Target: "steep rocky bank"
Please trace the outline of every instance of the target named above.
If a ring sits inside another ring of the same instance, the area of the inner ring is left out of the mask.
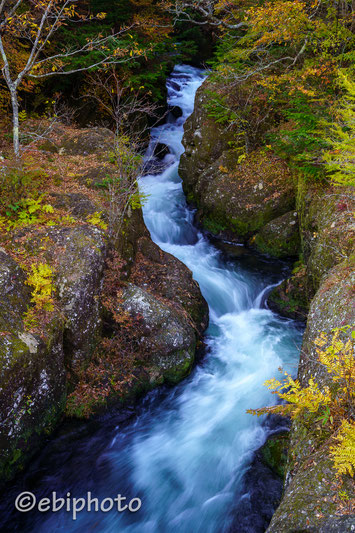
[[[107,201],[100,184],[116,171],[106,152],[112,147],[113,135],[106,129],[68,131],[63,128],[50,152],[43,151],[43,157],[52,162],[50,154],[56,151],[56,167],[66,168],[66,176],[55,176],[53,183],[62,182],[46,194],[46,202],[52,206],[54,221],[45,224],[35,223],[3,233],[0,255],[0,346],[1,362],[0,397],[1,409],[0,460],[1,482],[5,482],[23,468],[64,416],[85,417],[96,413],[114,402],[132,401],[139,395],[164,382],[175,383],[184,378],[192,368],[201,335],[208,323],[208,308],[190,271],[177,259],[161,250],[153,243],[145,226],[140,208],[129,209],[119,238],[112,242],[108,238],[104,221],[109,215]],[[28,323],[27,311],[33,308],[33,290],[27,283],[31,265],[40,262],[50,267],[53,274],[52,288],[53,308]],[[73,171],[79,160],[81,166],[78,172]]]
[[[272,291],[268,300],[270,308],[286,316],[308,321],[302,345],[298,376],[302,383],[306,383],[312,373],[321,387],[329,383],[330,378],[316,361],[315,340],[323,330],[330,340],[333,328],[354,324],[354,261],[355,255],[353,214],[355,202],[352,190],[313,185],[297,173],[288,169],[287,163],[276,156],[268,146],[259,147],[242,157],[231,146],[231,132],[213,121],[206,107],[210,89],[208,79],[197,92],[194,113],[186,122],[184,139],[185,153],[181,158],[180,173],[188,200],[197,208],[196,218],[208,231],[218,238],[243,243],[273,257],[298,259],[291,277]],[[351,519],[338,494],[340,485],[336,478],[328,452],[328,448],[306,424],[299,422],[291,427],[284,496],[267,532],[297,532],[295,531],[340,532],[350,531]],[[345,478],[342,487],[352,493],[350,478]]]

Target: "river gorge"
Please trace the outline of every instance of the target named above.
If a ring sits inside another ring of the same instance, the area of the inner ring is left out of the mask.
[[[280,365],[295,376],[297,369],[303,326],[293,320],[280,317],[267,308],[265,301],[269,291],[288,275],[288,263],[269,259],[238,245],[230,246],[227,254],[222,245],[215,246],[194,223],[194,211],[187,206],[178,172],[179,159],[184,150],[181,143],[184,123],[193,110],[195,92],[205,78],[205,72],[189,66],[176,66],[168,81],[168,104],[182,108],[182,116],[176,119],[170,114],[166,123],[153,129],[148,158],[157,142],[168,145],[170,153],[164,157],[160,171],[140,177],[139,188],[148,197],[143,206],[144,220],[153,240],[163,249],[184,262],[191,271],[209,305],[210,323],[205,335],[205,353],[188,378],[173,388],[164,386],[148,394],[133,411],[109,413],[90,424],[60,432],[31,465],[20,484],[10,489],[5,505],[22,489],[34,491],[38,498],[47,496],[52,490],[63,496],[69,491],[74,497],[80,497],[90,491],[97,498],[113,497],[118,493],[130,498],[139,497],[143,503],[138,513],[80,513],[74,522],[66,512],[17,514],[6,511],[6,529],[11,522],[11,531],[32,532],[52,531],[79,532],[87,531],[140,533],[201,532],[215,533],[231,531],[261,533],[266,527],[263,504],[250,504],[249,488],[245,488],[244,479],[257,449],[263,445],[268,435],[280,429],[280,422],[272,427],[246,413],[246,409],[272,404],[273,398],[263,385],[264,381],[278,375]],[[259,478],[255,480],[266,494],[271,488]]]

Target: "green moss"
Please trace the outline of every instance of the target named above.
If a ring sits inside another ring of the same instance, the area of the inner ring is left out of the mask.
[[[12,442],[10,446],[0,458],[0,487],[13,478],[16,473],[22,470],[26,465],[31,457],[35,454],[42,444],[45,437],[53,432],[64,410],[66,399],[66,394],[65,392],[58,403],[49,407],[37,425],[27,427],[16,440]]]
[[[186,356],[186,351],[181,351],[177,352],[176,357],[182,359],[182,362],[174,367],[174,368],[167,371],[163,373],[164,377],[164,381],[165,381],[171,384],[177,384],[189,374],[193,365],[195,348],[194,346],[189,354],[191,356],[189,357]]]
[[[213,234],[218,234],[223,231],[227,229],[225,225],[221,223],[217,220],[208,216],[203,216],[202,221],[203,226],[205,229]]]
[[[264,463],[272,469],[279,477],[284,478],[286,472],[287,458],[287,450],[289,443],[289,433],[284,433],[278,435],[272,436],[268,439],[264,446],[262,447],[261,452]]]

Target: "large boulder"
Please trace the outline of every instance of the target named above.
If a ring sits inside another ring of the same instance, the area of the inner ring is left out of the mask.
[[[294,208],[295,198],[291,176],[285,163],[275,156],[261,150],[253,152],[239,163],[235,151],[227,150],[215,162],[207,167],[199,174],[194,173],[188,175],[182,167],[183,186],[189,200],[193,202],[198,208],[198,218],[205,228],[214,234],[241,242],[246,242],[252,235],[260,230],[270,221],[288,212]]]
[[[278,533],[298,531],[343,533],[350,532],[353,521],[344,511],[344,506],[340,498],[333,465],[329,453],[329,442],[323,440],[306,419],[300,418],[292,424],[285,492],[282,501],[271,522],[268,533]],[[317,360],[317,347],[315,341],[321,332],[326,333],[328,341],[332,339],[332,328],[355,324],[355,312],[353,287],[355,282],[354,261],[350,259],[334,267],[321,285],[311,305],[302,347],[298,373],[298,377],[302,385],[307,385],[309,379],[312,375],[321,388],[331,383],[331,378],[327,371]],[[353,489],[351,478],[344,476],[342,490],[351,494]],[[346,339],[347,334],[343,333]]]
[[[65,135],[59,139],[59,153],[67,155],[79,155],[102,154],[114,149],[114,135],[112,131],[106,128],[98,127],[93,128],[88,128],[74,131]]]
[[[196,341],[195,331],[187,317],[164,304],[145,290],[132,284],[124,288],[122,295],[122,309],[134,317],[140,316],[142,321],[142,330],[144,334],[141,339],[142,350],[149,354],[148,364],[153,366],[165,382],[176,383],[187,375],[194,361]]]
[[[291,211],[266,224],[251,240],[250,244],[260,252],[279,258],[297,257],[300,251],[300,243],[299,230],[297,216],[297,212]]]
[[[30,289],[25,283],[26,275],[14,261],[6,253],[0,252],[0,359],[1,363],[0,382],[0,476],[1,484],[13,476],[37,450],[48,432],[53,429],[64,407],[66,394],[66,374],[64,364],[63,341],[63,321],[59,313],[53,312],[39,333],[31,333],[25,329],[23,321],[24,314],[30,306]]]
[[[130,276],[130,281],[144,288],[149,288],[149,291],[156,296],[165,298],[179,313],[186,313],[190,321],[198,334],[202,334],[208,326],[208,305],[201,293],[198,283],[193,279],[191,271],[180,260],[168,253],[163,251],[152,241],[148,235],[144,235],[136,242],[136,250],[135,261]]]
[[[54,308],[45,318],[38,317],[38,326],[24,325],[23,317],[31,305],[31,289],[26,283],[27,274],[5,253],[0,251],[0,356],[1,362],[0,385],[1,424],[0,439],[0,468],[2,482],[11,478],[39,448],[48,434],[54,429],[65,408],[68,371],[78,371],[91,358],[101,330],[100,297],[101,281],[105,260],[106,244],[101,230],[93,226],[81,225],[74,227],[24,228],[14,236],[14,248],[21,245],[28,255],[50,265],[54,274],[54,294],[56,301]]]
[[[194,111],[185,123],[183,142],[185,149],[180,161],[179,172],[183,182],[183,187],[188,201],[198,208],[197,218],[208,231],[223,238],[240,242],[245,242],[270,221],[294,209],[295,199],[293,180],[286,164],[270,151],[256,148],[257,144],[249,146],[249,153],[241,155],[243,146],[231,128],[217,122],[211,115],[211,101],[214,91],[220,89],[208,80],[199,89],[196,94]]]
[[[68,368],[73,369],[89,360],[92,354],[99,336],[101,327],[100,304],[99,300],[102,276],[105,264],[107,245],[105,241],[103,231],[92,225],[79,225],[72,227],[55,227],[29,232],[25,246],[29,253],[33,254],[40,249],[44,259],[53,267],[57,295],[65,321],[64,336],[64,346]]]

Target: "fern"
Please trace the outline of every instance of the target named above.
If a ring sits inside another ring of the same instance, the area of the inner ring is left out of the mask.
[[[355,470],[355,425],[354,421],[343,420],[339,432],[334,438],[339,442],[334,446],[329,447],[338,474],[348,474],[353,477]]]
[[[332,457],[337,475],[348,474],[353,476],[355,469],[355,424],[351,417],[354,409],[355,397],[355,366],[353,354],[355,331],[347,341],[341,340],[340,333],[346,333],[351,326],[345,326],[341,328],[335,328],[330,343],[326,333],[321,333],[315,342],[319,362],[323,365],[331,377],[331,384],[320,389],[313,376],[311,376],[306,387],[302,387],[299,381],[292,378],[288,373],[284,372],[285,378],[281,381],[274,379],[266,381],[264,385],[286,403],[274,406],[247,410],[248,413],[259,416],[265,414],[276,413],[296,419],[305,417],[316,424],[318,429],[324,432],[330,432],[337,443],[330,447],[330,453]],[[317,425],[320,421],[322,426]]]

